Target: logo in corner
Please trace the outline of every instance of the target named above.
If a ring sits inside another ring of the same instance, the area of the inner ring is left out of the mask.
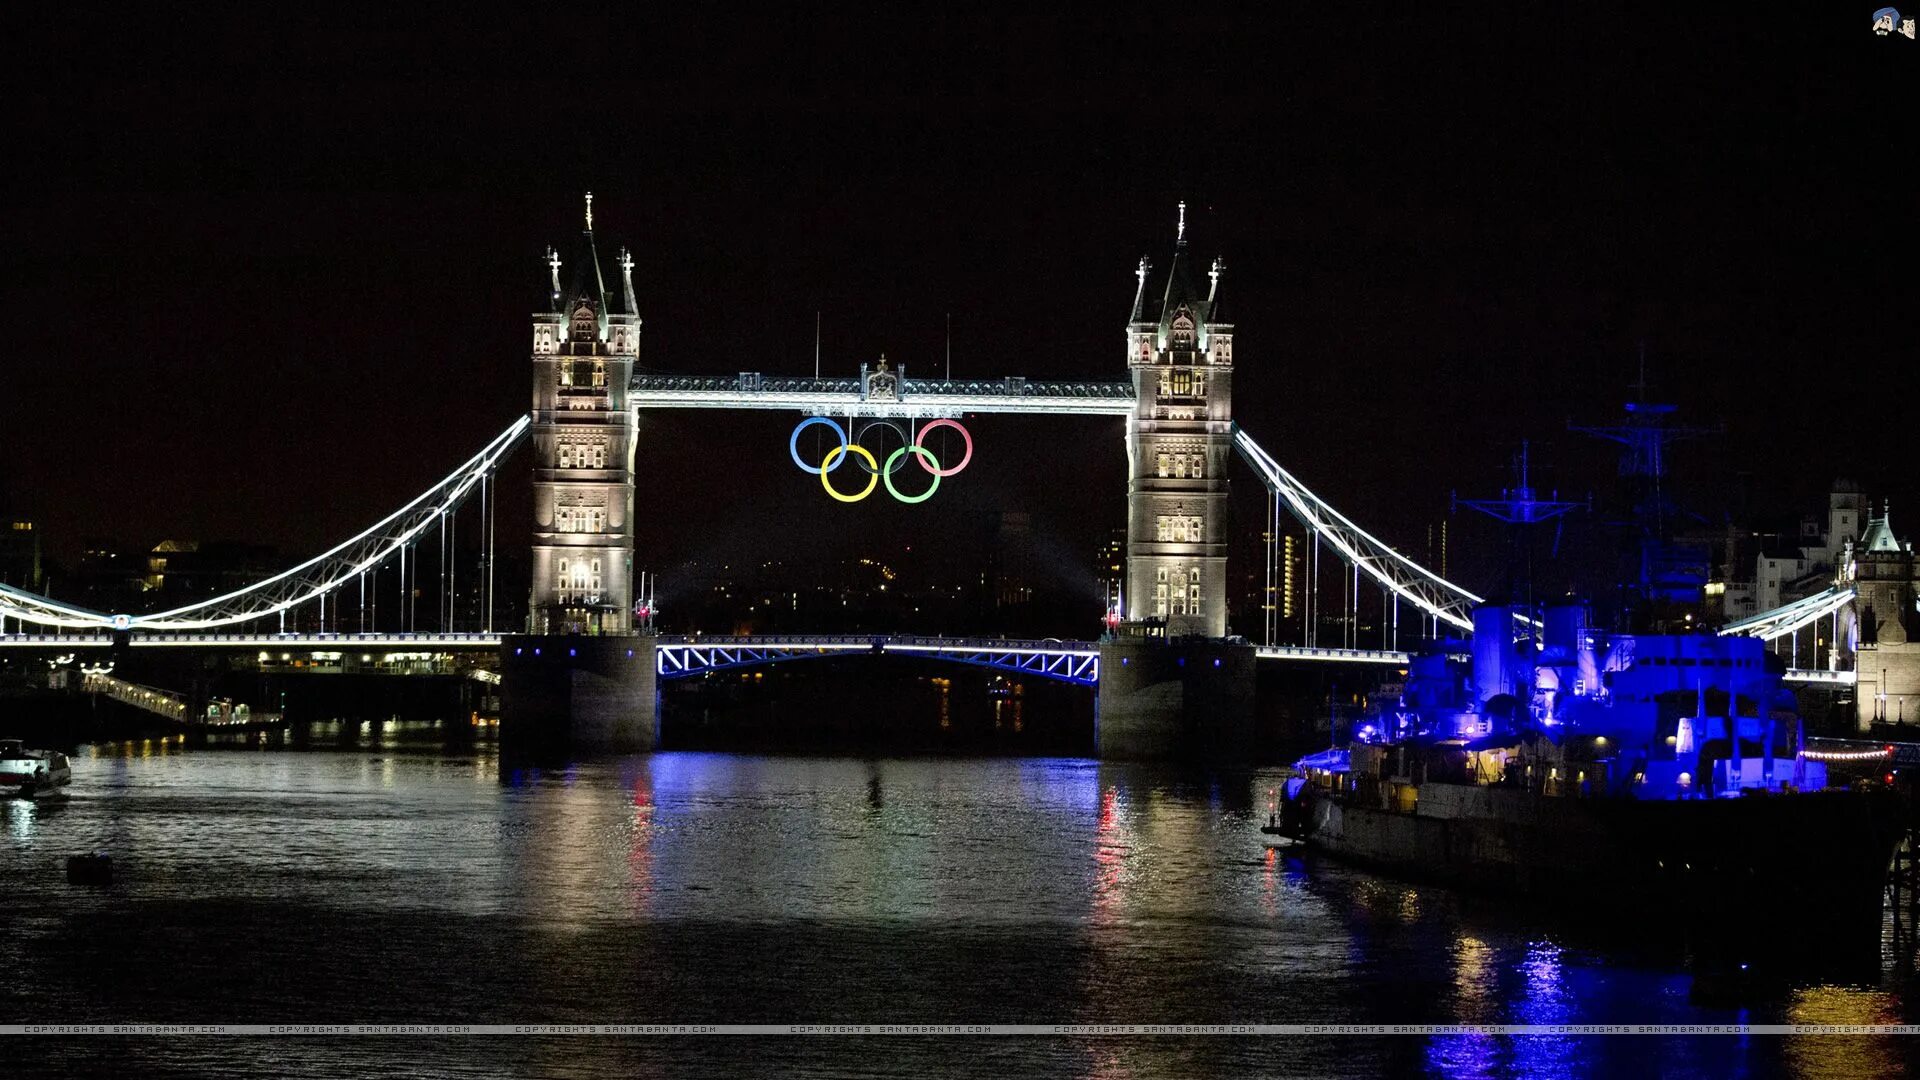
[[[1883,37],[1896,32],[1910,40],[1916,39],[1916,21],[1910,18],[1902,19],[1896,8],[1886,7],[1874,12],[1872,25],[1875,34]]]

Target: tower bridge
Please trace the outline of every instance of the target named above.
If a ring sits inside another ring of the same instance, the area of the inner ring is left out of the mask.
[[[1234,322],[1226,315],[1221,258],[1198,274],[1185,237],[1184,206],[1164,274],[1140,258],[1131,312],[1123,327],[1124,380],[920,379],[882,360],[849,377],[667,374],[639,369],[642,321],[630,254],[619,251],[610,287],[589,215],[570,259],[548,249],[546,304],[531,316],[531,409],[443,479],[397,511],[324,553],[260,583],[180,607],[142,614],[108,614],[0,585],[0,649],[407,647],[447,651],[498,650],[509,730],[542,731],[590,744],[650,747],[659,681],[738,666],[862,652],[933,657],[1099,687],[1102,755],[1164,757],[1197,742],[1236,743],[1250,730],[1252,666],[1256,659],[1405,665],[1398,635],[1403,613],[1415,638],[1471,634],[1477,595],[1418,564],[1342,514],[1282,466],[1233,416]],[[858,502],[882,482],[901,502],[920,502],[970,461],[971,439],[959,422],[970,414],[1109,416],[1121,422],[1116,441],[1127,459],[1125,589],[1101,642],[1046,643],[859,635],[849,638],[667,638],[652,632],[650,601],[635,580],[633,542],[637,416],[642,409],[777,409],[800,418],[788,451],[836,500]],[[1270,611],[1258,645],[1227,636],[1228,467],[1237,455],[1267,491],[1266,591],[1271,599],[1284,573],[1275,551],[1283,510],[1308,532],[1305,640],[1283,644]],[[513,634],[493,624],[494,481],[504,461],[528,445],[533,485],[532,579],[528,623]],[[1350,614],[1365,582],[1381,593],[1382,648],[1324,647],[1315,638],[1323,553],[1346,580]],[[1851,610],[1856,586],[1844,581],[1830,591],[1724,628],[1772,641]],[[483,571],[465,586],[486,614],[460,629],[455,571],[447,559],[463,509],[477,502]],[[813,464],[799,454],[798,431],[810,424],[839,430],[843,442]],[[931,429],[957,427],[969,450],[957,463],[942,462],[921,442]],[[427,545],[438,545],[439,611],[415,610]],[[882,464],[861,442],[862,424],[888,426],[907,442]],[[849,463],[870,476],[865,491],[843,493],[828,476]],[[932,478],[917,495],[898,491],[892,475],[917,463]],[[1845,685],[1855,675],[1836,662],[1828,672],[1793,672],[1796,681]],[[318,634],[287,633],[289,613],[317,613]],[[387,594],[389,631],[378,631],[383,588]]]

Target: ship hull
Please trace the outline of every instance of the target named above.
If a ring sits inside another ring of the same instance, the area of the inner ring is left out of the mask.
[[[1399,876],[1530,898],[1551,910],[1610,913],[1629,919],[1663,918],[1683,932],[1695,927],[1786,935],[1813,922],[1835,935],[1855,937],[1879,932],[1886,872],[1897,836],[1892,805],[1872,794],[1827,792],[1732,799],[1667,801],[1548,797],[1517,789],[1424,784],[1415,812],[1382,809],[1308,787],[1291,815],[1294,835],[1316,851]]]

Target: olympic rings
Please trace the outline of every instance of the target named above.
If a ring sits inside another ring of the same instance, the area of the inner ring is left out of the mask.
[[[813,425],[822,424],[832,428],[838,438],[838,442],[843,445],[847,443],[846,430],[832,418],[821,416],[814,416],[803,420],[793,431],[790,437],[790,454],[795,464],[804,471],[816,474],[823,474],[826,468],[837,468],[840,462],[835,462],[831,467],[824,464],[820,467],[809,466],[801,460],[797,447],[797,439],[802,431]]]
[[[914,504],[926,501],[938,490],[941,480],[965,469],[972,459],[973,447],[970,433],[956,420],[943,418],[932,420],[919,429],[917,436],[910,440],[901,424],[889,419],[875,419],[857,429],[852,439],[847,438],[847,429],[834,419],[823,416],[813,416],[802,420],[792,431],[789,441],[790,456],[801,470],[819,476],[823,488],[836,502],[851,503],[865,500],[881,483],[900,502]],[[802,431],[815,424],[828,426],[838,437],[840,443],[828,451],[818,467],[809,465],[799,455],[798,439]],[[949,427],[959,432],[964,442],[963,456],[954,467],[943,468],[934,452],[924,445],[929,432],[942,427]],[[892,477],[904,464],[902,459],[909,456],[917,458],[921,468],[932,475],[932,482],[924,492],[916,496],[903,495],[892,483]],[[884,425],[900,436],[902,445],[888,454],[883,467],[873,451],[861,445],[860,439],[877,424]],[[867,485],[856,493],[844,493],[834,487],[828,475],[850,457],[855,458],[857,467],[868,475]]]
[[[845,503],[859,502],[871,494],[880,480],[878,463],[870,452],[857,444],[842,443],[829,451],[817,471],[821,484],[828,494],[838,501]],[[855,454],[865,459],[869,468],[869,478],[865,487],[856,495],[843,494],[834,488],[827,474],[838,464],[840,459],[847,454]]]
[[[922,467],[938,477],[947,477],[956,474],[966,468],[970,461],[973,449],[970,433],[956,420],[945,418],[940,418],[932,421],[921,428],[913,444],[917,448],[924,449],[924,442],[929,432],[941,427],[950,427],[959,432],[965,443],[965,449],[960,463],[950,469],[942,471],[938,466],[937,460],[930,454],[922,455],[919,460]]]
[[[902,446],[913,445],[904,428],[894,421],[886,419],[875,419],[856,429],[850,442],[863,445],[865,435],[877,427],[891,430],[897,435]],[[895,470],[895,457],[889,456],[885,472],[890,476]],[[857,463],[862,470],[871,474],[877,470],[863,463]]]
[[[894,451],[889,457],[880,477],[887,489],[898,501],[909,504],[924,502],[937,491],[943,474],[937,467],[937,461],[932,452],[917,444],[909,444]],[[920,461],[932,474],[932,480],[928,488],[918,496],[903,496],[892,483],[891,479],[896,460],[909,453],[916,455]]]

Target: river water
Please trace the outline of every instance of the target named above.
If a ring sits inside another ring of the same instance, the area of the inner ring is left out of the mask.
[[[765,757],[670,752],[542,770],[504,768],[487,744],[449,749],[428,729],[371,726],[307,749],[249,744],[198,750],[165,740],[82,749],[63,803],[0,803],[0,848],[9,885],[0,925],[0,1023],[663,1023],[1676,1023],[1719,1022],[1914,1023],[1915,991],[1895,966],[1803,981],[1747,1012],[1690,1005],[1690,978],[1669,951],[1596,938],[1551,916],[1272,852],[1258,831],[1277,772],[1222,774],[1074,759]],[[1605,1076],[1632,1069],[1651,1075],[1903,1075],[1905,1047],[1883,1038],[1637,1037],[1454,1037],[680,1038],[64,1039],[0,1045],[16,1061],[73,1076],[111,1067],[128,1075],[353,1075],[398,1067],[402,1075],[1041,1075],[1107,1077],[1286,1075]],[[101,889],[66,884],[64,857],[99,847],[114,854],[117,880]]]

